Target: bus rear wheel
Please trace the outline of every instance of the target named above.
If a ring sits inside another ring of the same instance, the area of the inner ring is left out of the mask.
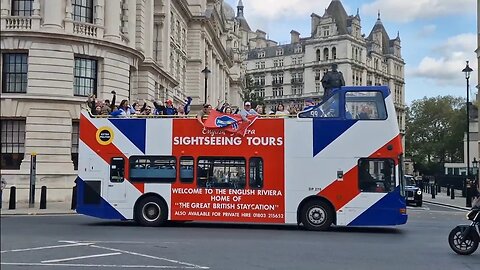
[[[322,201],[318,200],[313,200],[315,201],[310,201],[305,204],[302,209],[301,216],[301,220],[304,227],[308,230],[315,230],[319,231],[326,230],[330,227],[333,222],[334,216],[333,218],[334,213],[330,206],[326,203]]]
[[[165,224],[167,220],[168,214],[167,206],[165,204],[160,198],[152,196],[143,198],[139,201],[135,210],[135,219],[140,225],[145,226],[153,227],[154,226],[160,226]]]

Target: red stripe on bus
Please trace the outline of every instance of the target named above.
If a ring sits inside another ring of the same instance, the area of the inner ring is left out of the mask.
[[[98,143],[96,136],[97,129],[85,116],[81,115],[80,122],[80,137],[81,141],[85,143],[88,147],[109,164],[110,164],[113,157],[123,157],[125,161],[128,161],[128,157],[123,154],[113,143],[106,145],[102,145]],[[127,181],[129,181],[129,162],[125,162],[125,167],[124,176]],[[135,183],[134,185],[143,195],[144,189],[144,183]]]
[[[327,198],[333,205],[337,211],[343,207],[349,202],[359,195],[360,192],[358,184],[358,166],[356,166],[344,174],[342,180],[336,180],[321,191],[317,195]],[[398,163],[398,157],[402,152],[402,145],[401,136],[399,135],[390,141],[369,156],[369,158],[392,158],[397,166]],[[392,146],[391,150],[388,149]]]

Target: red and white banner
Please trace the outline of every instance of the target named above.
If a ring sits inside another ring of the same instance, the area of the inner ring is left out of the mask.
[[[250,121],[244,121],[240,115],[234,114],[226,114],[219,112],[215,110],[212,110],[209,115],[204,124],[205,127],[209,129],[218,129],[223,130],[230,133],[234,133],[239,135],[244,136],[249,126],[252,125],[258,116],[254,115],[248,115],[247,118]]]

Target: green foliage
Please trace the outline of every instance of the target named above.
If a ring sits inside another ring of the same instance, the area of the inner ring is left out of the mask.
[[[436,173],[443,173],[443,163],[448,162],[463,162],[463,141],[464,133],[467,129],[466,120],[466,106],[464,99],[450,96],[427,98],[413,101],[412,105],[406,109],[406,155],[412,158],[416,165],[416,169],[423,173],[433,174]]]
[[[241,94],[242,100],[243,102],[250,101],[252,104],[252,108],[254,108],[258,105],[265,105],[264,100],[263,98],[258,95],[255,91],[256,87],[254,81],[250,76],[246,76],[245,81],[245,88],[242,92]]]

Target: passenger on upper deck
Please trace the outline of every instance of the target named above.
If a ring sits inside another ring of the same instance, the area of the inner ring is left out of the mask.
[[[212,108],[213,107],[209,104],[205,104],[204,103],[203,108],[197,115],[197,119],[199,123],[203,126],[204,126],[203,119],[204,116],[208,116],[209,115]]]
[[[247,119],[248,114],[249,115],[259,115],[255,110],[251,108],[251,103],[248,101],[247,100],[244,104],[244,109],[241,110],[240,113],[241,116],[243,121],[249,122],[251,121]]]
[[[286,110],[283,104],[281,103],[279,104],[278,105],[276,109],[275,115],[280,116],[287,117],[291,114],[290,113],[287,109]]]

